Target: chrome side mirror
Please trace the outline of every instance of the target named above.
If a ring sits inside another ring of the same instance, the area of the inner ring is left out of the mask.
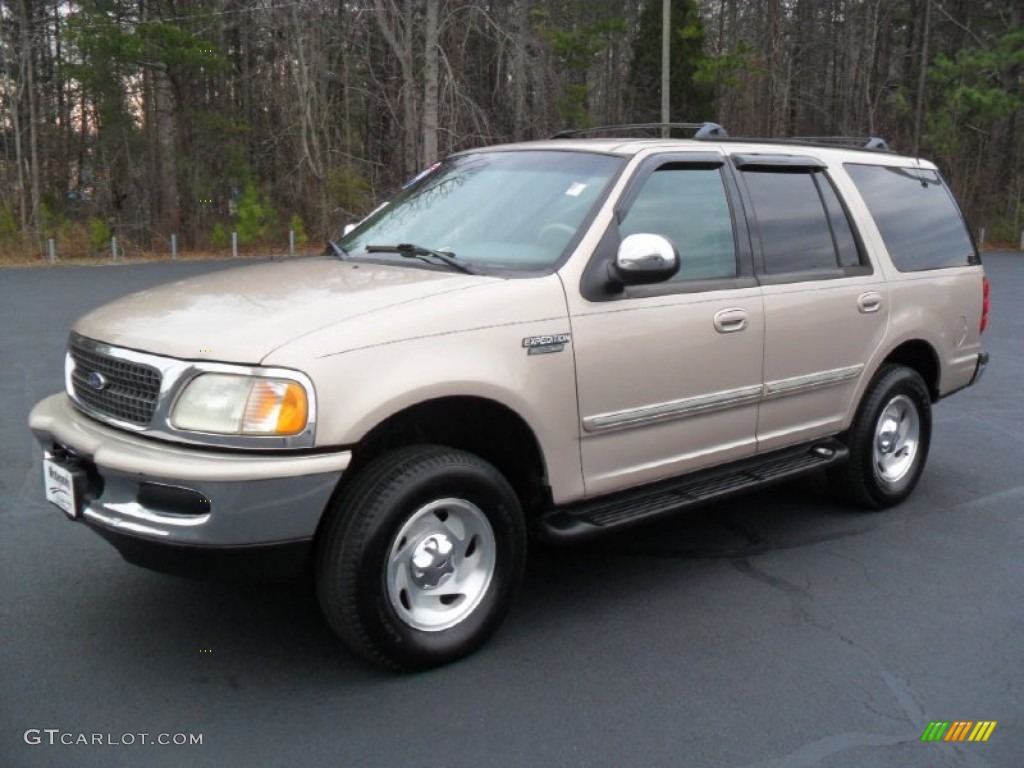
[[[614,261],[609,266],[609,278],[615,283],[622,285],[631,285],[661,282],[673,276],[679,270],[679,257],[675,247],[669,239],[657,234],[638,233],[626,236],[620,244]]]

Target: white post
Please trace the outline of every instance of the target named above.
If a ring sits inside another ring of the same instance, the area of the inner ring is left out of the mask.
[[[111,237],[111,242],[112,260],[116,262],[118,260],[117,241],[116,237]]]
[[[980,232],[979,247],[984,245],[986,236],[986,228],[981,226]]]
[[[289,257],[294,259],[295,253],[295,234],[294,230],[289,230]]]
[[[233,231],[231,240],[232,244],[232,258],[237,259],[238,257],[238,235],[237,231]]]
[[[1024,251],[1024,229],[1021,230],[1020,241],[1020,245],[1019,250]]]
[[[50,238],[47,242],[47,246],[49,261],[52,264],[56,262],[56,244],[54,238]]]
[[[177,260],[178,256],[177,243],[177,234],[172,234],[170,238],[170,242],[171,254],[172,260]]]

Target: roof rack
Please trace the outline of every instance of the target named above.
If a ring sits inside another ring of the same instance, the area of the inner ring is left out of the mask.
[[[704,122],[702,123],[644,123],[598,126],[589,128],[569,129],[563,130],[552,136],[552,139],[570,138],[590,134],[647,130],[649,131],[665,129],[685,131],[691,133],[691,138],[698,139],[717,139],[728,138],[728,133],[723,127],[715,123]]]
[[[777,138],[773,137],[730,137],[725,128],[718,124],[710,122],[701,123],[641,123],[598,126],[589,128],[567,129],[554,134],[551,139],[563,139],[596,134],[605,135],[633,131],[659,132],[655,137],[660,138],[660,132],[664,129],[687,132],[689,138],[700,140],[726,140],[745,143],[771,143],[804,146],[832,147],[892,153],[892,149],[884,139],[872,136],[806,136]]]
[[[869,136],[860,137],[851,136],[818,137],[812,136],[792,137],[791,141],[811,144],[883,151],[892,151],[885,139],[879,137]]]
[[[784,138],[772,137],[731,137],[727,140],[734,143],[759,144],[772,144],[802,147],[843,148],[858,151],[898,154],[888,144],[885,140],[877,137],[840,137],[788,137]]]

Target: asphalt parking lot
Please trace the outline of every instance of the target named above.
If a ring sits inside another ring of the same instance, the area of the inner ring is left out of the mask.
[[[980,384],[936,406],[934,441],[924,478],[910,502],[884,513],[862,514],[835,503],[818,476],[703,510],[578,550],[533,549],[525,588],[503,629],[480,653],[456,665],[407,678],[384,673],[345,655],[321,619],[312,593],[295,584],[235,586],[192,582],[127,566],[108,544],[43,500],[39,451],[25,425],[34,402],[62,387],[62,356],[69,323],[83,311],[129,291],[231,265],[222,262],[0,270],[0,416],[6,428],[0,454],[0,766],[758,766],[1019,766],[1024,744],[1024,253],[986,257],[994,310],[985,340],[993,362]],[[997,721],[986,743],[922,743],[921,734],[931,721]],[[141,744],[141,735],[201,734],[202,745]],[[101,734],[106,744],[59,743],[64,736]]]

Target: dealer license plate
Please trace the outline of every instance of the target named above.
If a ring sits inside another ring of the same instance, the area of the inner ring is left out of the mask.
[[[69,518],[74,519],[79,516],[75,483],[75,475],[69,470],[50,459],[44,457],[44,484],[46,499],[62,509]]]

